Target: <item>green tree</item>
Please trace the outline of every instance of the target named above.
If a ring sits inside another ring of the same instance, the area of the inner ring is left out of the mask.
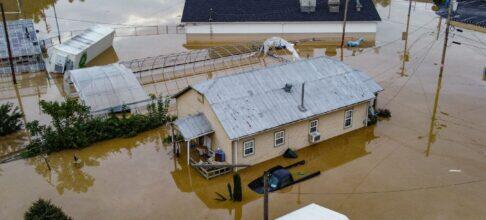
[[[68,216],[58,207],[54,205],[49,201],[48,201],[41,199],[37,200],[39,201],[34,202],[32,206],[29,209],[24,215],[24,219],[27,220],[71,220],[72,218]]]
[[[233,175],[233,184],[234,188],[233,195],[233,200],[236,201],[242,201],[242,191],[241,178],[238,172]]]
[[[11,103],[7,103],[5,104],[1,104],[0,107],[0,136],[2,136],[10,134],[15,132],[21,129],[22,126],[21,119],[24,115],[20,112],[18,107],[13,108],[13,104]]]

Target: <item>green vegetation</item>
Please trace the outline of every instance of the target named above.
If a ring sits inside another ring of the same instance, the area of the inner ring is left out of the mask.
[[[52,119],[51,125],[40,125],[38,121],[29,122],[26,127],[33,137],[31,142],[27,147],[27,151],[21,156],[25,157],[34,156],[43,153],[48,153],[58,151],[65,149],[74,149],[83,148],[100,141],[120,137],[130,137],[142,132],[164,125],[168,121],[173,119],[167,115],[169,100],[152,96],[152,101],[147,107],[149,113],[145,115],[139,114],[128,115],[124,110],[120,117],[113,113],[108,117],[94,117],[90,116],[88,107],[80,103],[75,99],[69,98],[64,102],[53,102],[41,101],[40,105],[43,113],[48,114]],[[123,106],[122,110],[127,108]]]
[[[236,201],[242,201],[242,193],[241,178],[239,174],[237,173],[236,172],[233,176],[233,185],[234,183],[233,189],[234,187],[233,196],[233,200]]]
[[[4,136],[15,132],[21,129],[22,126],[21,119],[23,116],[23,114],[19,112],[19,108],[18,107],[12,108],[14,104],[10,103],[5,103],[7,104],[1,104],[0,107],[0,136]]]
[[[49,201],[44,200],[42,199],[37,200],[39,201],[34,202],[32,206],[29,209],[24,215],[24,219],[27,220],[68,220],[72,219],[72,218],[68,216],[58,207],[54,205]]]

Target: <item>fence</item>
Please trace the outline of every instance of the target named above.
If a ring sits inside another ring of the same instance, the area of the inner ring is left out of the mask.
[[[155,25],[153,26],[136,26],[118,27],[114,28],[115,30],[115,37],[123,37],[144,36],[160,35],[169,34],[185,34],[185,29],[183,25]],[[59,44],[58,36],[51,36],[41,40],[41,45],[46,49],[58,44]],[[66,40],[83,32],[85,30],[74,30],[61,33],[61,39]]]

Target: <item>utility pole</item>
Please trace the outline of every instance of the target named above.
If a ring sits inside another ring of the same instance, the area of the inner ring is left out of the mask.
[[[345,2],[345,6],[343,22],[343,29],[341,43],[341,59],[339,60],[343,61],[344,57],[344,47],[345,33],[346,29],[347,15],[348,10],[349,0],[346,0]]]
[[[263,175],[263,187],[264,197],[263,218],[264,220],[268,220],[269,219],[269,215],[268,208],[269,210],[268,204],[269,200],[268,193],[269,195],[268,188],[268,180],[269,172],[267,171],[265,171]]]
[[[438,40],[440,35],[442,23],[442,18],[443,17],[439,16],[439,21],[437,29],[438,29],[437,32],[436,40]]]
[[[446,22],[446,26],[444,44],[442,53],[441,64],[440,69],[439,78],[442,78],[443,73],[444,69],[445,62],[446,52],[448,41],[450,26],[450,19],[452,11],[452,6],[453,2],[452,0],[449,2],[448,9],[448,13]]]
[[[403,35],[405,42],[404,49],[403,60],[401,76],[404,76],[405,74],[405,64],[409,57],[407,46],[408,46],[409,27],[410,21],[410,17],[412,5],[412,0],[409,0],[409,5],[407,19],[406,31]]]
[[[59,26],[58,21],[56,9],[55,4],[56,4],[54,1],[53,5],[53,9],[55,17],[56,24],[57,28],[58,36],[59,44],[61,44],[61,39]]]
[[[3,24],[5,36],[7,47],[9,58],[11,73],[14,85],[17,84],[15,73],[15,71],[12,54],[11,48],[8,31],[6,19],[4,10],[3,3],[0,3],[1,12],[2,14]]]

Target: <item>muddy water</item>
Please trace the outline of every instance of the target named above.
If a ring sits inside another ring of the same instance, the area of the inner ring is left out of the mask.
[[[301,150],[297,154],[308,164],[291,171],[296,175],[321,170],[320,176],[272,194],[270,198],[270,217],[276,217],[311,203],[316,203],[347,215],[352,219],[479,219],[486,215],[483,205],[486,201],[486,118],[486,81],[481,80],[486,57],[486,51],[467,45],[486,41],[486,35],[472,31],[456,32],[451,38],[464,44],[449,46],[443,78],[439,85],[437,79],[443,41],[436,41],[436,29],[438,21],[430,11],[430,4],[414,2],[410,41],[411,60],[406,65],[407,78],[400,75],[402,44],[400,40],[406,18],[407,1],[380,1],[377,6],[383,20],[379,26],[375,48],[365,48],[345,51],[345,62],[372,75],[386,89],[379,97],[378,107],[391,109],[392,119],[380,121],[377,125],[356,131]],[[205,180],[194,170],[187,167],[184,156],[174,159],[169,146],[163,145],[164,127],[127,139],[118,139],[99,143],[83,150],[59,152],[48,156],[50,172],[41,157],[0,164],[0,219],[19,219],[32,201],[40,197],[48,199],[61,206],[70,215],[77,219],[260,219],[262,214],[262,197],[244,188],[244,200],[240,203],[214,201],[216,191],[226,195],[226,183],[231,181],[231,175]],[[146,1],[140,5],[133,1],[102,1],[57,1],[58,17],[67,18],[60,23],[63,29],[75,30],[92,24],[71,19],[85,20],[107,23],[136,24],[135,20],[163,23],[167,19],[176,19],[181,7],[171,1]],[[37,120],[46,123],[50,120],[41,113],[37,103],[40,99],[62,100],[62,89],[59,78],[47,78],[45,73],[22,75],[17,90],[1,77],[0,102],[21,103],[28,121]],[[183,35],[117,38],[112,51],[105,54],[95,64],[181,51],[185,40]],[[40,30],[45,25],[39,11],[52,16],[51,1],[24,2],[24,12],[35,18]],[[241,171],[244,186],[268,168],[278,164],[285,165],[294,161],[278,158]],[[25,134],[20,133],[0,139],[0,153],[12,151],[29,140]],[[299,48],[299,52],[312,56],[325,55],[339,57],[339,48],[315,47]],[[75,153],[82,161],[81,166],[74,166],[71,159]],[[55,24],[51,17],[45,17],[52,28]]]

